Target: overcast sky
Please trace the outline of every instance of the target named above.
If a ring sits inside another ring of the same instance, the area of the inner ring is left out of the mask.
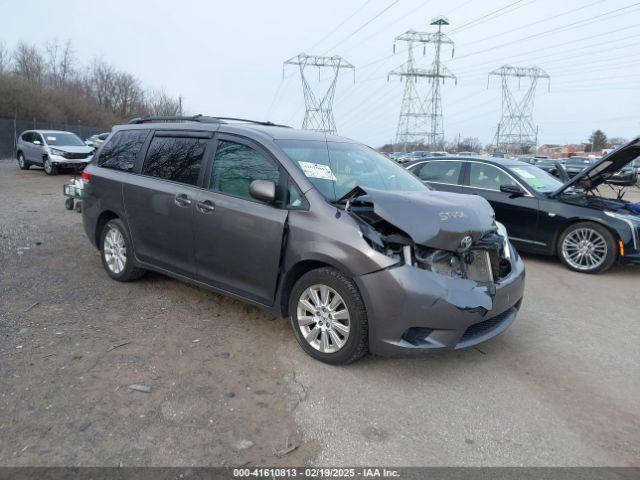
[[[283,79],[282,61],[300,53],[340,55],[356,66],[356,83],[351,73],[340,74],[333,108],[339,133],[376,147],[394,139],[404,86],[396,78],[387,83],[387,72],[407,60],[402,47],[393,55],[393,38],[409,29],[431,32],[430,19],[444,14],[452,24],[445,31],[455,43],[455,57],[445,48],[442,61],[458,76],[457,85],[448,81],[442,89],[445,136],[450,140],[459,135],[477,137],[484,143],[491,143],[500,114],[501,85],[496,77],[487,85],[487,72],[508,63],[517,66],[539,66],[551,75],[550,92],[545,81],[538,85],[533,117],[540,127],[539,143],[584,142],[594,128],[601,128],[610,136],[630,137],[640,133],[640,3],[629,0],[426,0],[377,0],[165,1],[111,0],[102,3],[83,0],[16,1],[0,0],[0,40],[11,47],[19,40],[40,44],[52,39],[71,40],[80,60],[88,62],[96,55],[140,78],[146,88],[163,88],[172,95],[183,95],[188,112],[272,120],[300,127],[305,110],[298,70],[289,66]],[[420,62],[429,63],[431,50],[418,56]],[[317,82],[317,72],[309,71],[311,83]]]

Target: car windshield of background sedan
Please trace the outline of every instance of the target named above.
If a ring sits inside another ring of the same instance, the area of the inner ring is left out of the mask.
[[[276,141],[287,156],[296,162],[306,176],[325,198],[334,201],[342,197],[356,186],[364,188],[368,187],[388,191],[425,191],[429,189],[413,175],[394,162],[370,148],[360,144],[317,141],[287,140]]]
[[[593,158],[585,157],[571,157],[567,160],[566,165],[571,166],[579,166],[588,165],[592,163],[595,163],[597,159]]]
[[[527,164],[524,165],[511,167],[511,170],[516,174],[530,186],[537,191],[544,193],[554,192],[564,184],[545,171],[535,166]]]
[[[47,145],[52,146],[86,146],[84,142],[76,135],[72,133],[62,132],[45,132],[44,134]]]

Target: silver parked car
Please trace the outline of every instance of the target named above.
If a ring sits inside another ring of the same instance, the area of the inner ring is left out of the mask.
[[[71,132],[47,130],[30,130],[22,133],[19,137],[17,143],[17,158],[20,169],[27,170],[32,165],[42,166],[48,175],[53,175],[62,169],[69,169],[82,170],[92,158],[95,148],[88,146],[75,134]]]

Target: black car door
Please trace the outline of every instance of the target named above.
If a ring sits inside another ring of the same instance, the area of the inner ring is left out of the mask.
[[[464,192],[469,194],[481,196],[489,201],[495,212],[497,220],[505,225],[511,240],[518,244],[529,246],[540,242],[537,231],[539,200],[512,176],[503,169],[492,164],[480,162],[468,161],[465,171]],[[518,185],[525,190],[526,194],[519,196],[500,191],[500,185]]]
[[[250,140],[232,135],[219,135],[216,152],[203,184],[204,189],[198,192],[195,198],[194,226],[195,258],[198,280],[210,285],[266,305],[272,305],[277,282],[284,230],[288,211],[273,204],[269,204],[253,199],[248,192],[252,180],[268,180],[276,183],[278,192],[282,192],[284,176],[279,164],[264,148]]]
[[[460,193],[463,191],[462,180],[462,161],[456,160],[432,160],[417,164],[409,170],[416,175],[426,184],[436,190]]]
[[[195,277],[193,233],[194,206],[197,193],[202,164],[210,142],[211,132],[157,131],[150,143],[141,171],[141,175],[131,175],[131,181],[123,184],[123,197],[134,248],[137,257],[142,261],[163,269],[191,278]]]

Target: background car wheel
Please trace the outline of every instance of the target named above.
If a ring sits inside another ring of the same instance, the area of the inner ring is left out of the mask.
[[[64,203],[65,209],[69,210],[73,210],[74,204],[74,199],[72,198],[66,198]]]
[[[290,295],[289,310],[292,327],[297,341],[304,351],[317,360],[330,364],[341,365],[350,363],[364,356],[368,350],[368,325],[366,312],[363,300],[355,284],[338,270],[326,267],[307,272],[295,284]]]
[[[101,234],[100,249],[103,266],[111,278],[118,281],[125,282],[132,281],[137,279],[144,275],[145,270],[138,268],[133,264],[131,243],[127,232],[123,222],[119,219],[113,219],[106,223]]]
[[[24,155],[21,153],[19,153],[18,156],[18,164],[20,169],[23,170],[28,170],[30,167],[31,166],[29,162],[26,161]]]
[[[613,265],[618,254],[615,239],[611,232],[606,228],[594,222],[581,222],[572,225],[565,230],[560,237],[558,247],[558,254],[561,260],[569,269],[583,273],[597,273],[605,271]]]
[[[48,175],[56,175],[57,173],[57,168],[53,164],[49,158],[50,157],[45,157],[43,165],[45,173]]]

